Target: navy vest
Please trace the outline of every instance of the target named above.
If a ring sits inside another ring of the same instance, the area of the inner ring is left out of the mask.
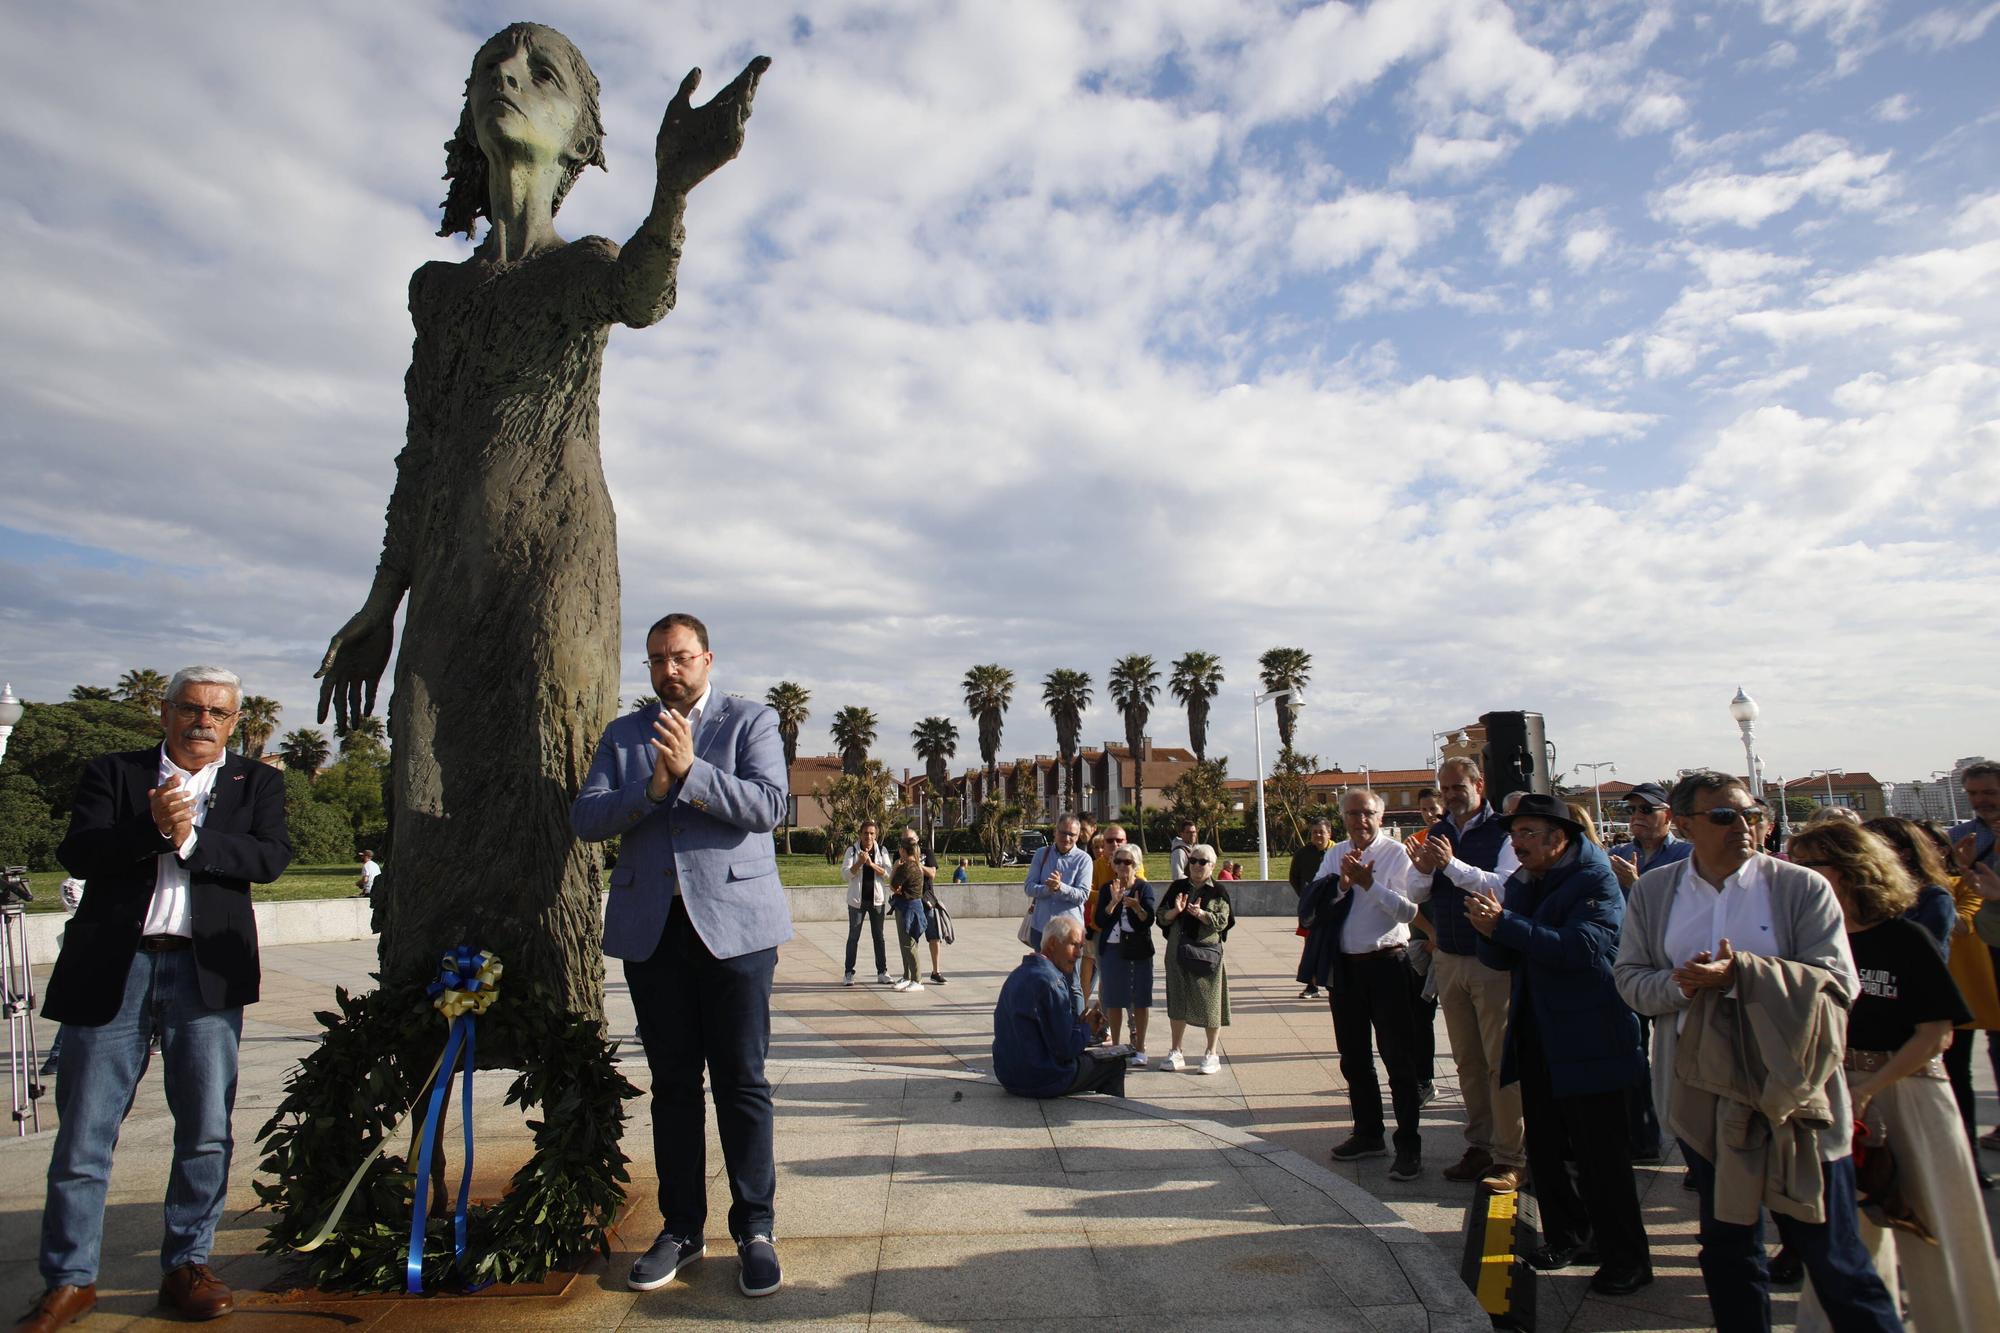
[[[1469,923],[1465,907],[1465,893],[1441,870],[1434,874],[1428,915],[1436,930],[1435,947],[1449,955],[1474,955],[1479,936]],[[1430,836],[1451,839],[1456,859],[1485,871],[1494,871],[1508,835],[1489,805],[1484,808],[1487,817],[1462,837],[1448,820],[1437,823],[1430,831]]]

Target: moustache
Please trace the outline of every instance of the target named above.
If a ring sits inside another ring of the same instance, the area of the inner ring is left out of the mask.
[[[217,739],[218,733],[213,727],[203,724],[194,724],[184,729],[182,736],[183,741],[211,741]]]

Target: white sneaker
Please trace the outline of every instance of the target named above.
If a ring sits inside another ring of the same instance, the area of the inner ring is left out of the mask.
[[[844,972],[843,985],[850,987],[854,985],[855,979],[855,973],[851,971]]]
[[[1168,1072],[1180,1072],[1184,1067],[1184,1058],[1181,1050],[1175,1049],[1170,1051],[1161,1063],[1160,1068]]]
[[[914,992],[919,991],[923,991],[926,987],[920,982],[907,982],[899,988]]]
[[[886,985],[891,985],[891,979],[887,971],[878,972],[877,984]]]
[[[908,980],[900,978],[894,981],[891,988],[896,991],[903,991],[909,988],[910,984]]]
[[[1127,1059],[1127,1068],[1137,1070],[1146,1069],[1148,1065],[1148,1057],[1144,1051],[1136,1051]]]
[[[1221,1066],[1219,1055],[1214,1052],[1208,1052],[1202,1058],[1199,1068],[1199,1072],[1204,1075],[1211,1075],[1219,1073]]]

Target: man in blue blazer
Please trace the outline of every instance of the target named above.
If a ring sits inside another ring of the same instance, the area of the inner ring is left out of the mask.
[[[772,1241],[775,1183],[772,1098],[764,1067],[769,1043],[769,1000],[778,946],[793,935],[771,836],[787,808],[789,784],[775,712],[764,705],[712,692],[709,677],[713,659],[705,626],[692,615],[674,613],[652,625],[647,640],[649,671],[660,702],[620,718],[607,729],[571,814],[572,829],[585,842],[622,838],[605,917],[605,953],[622,960],[653,1082],[653,1132],[663,1230],[627,1276],[633,1290],[655,1290],[705,1252],[706,1201],[704,1068],[711,1078],[732,1201],[728,1225],[742,1261],[738,1287],[748,1296],[778,1291],[782,1277]]]

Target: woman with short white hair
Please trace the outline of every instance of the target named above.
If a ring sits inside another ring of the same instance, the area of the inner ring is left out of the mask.
[[[1230,1023],[1226,967],[1222,958],[1224,937],[1233,920],[1233,906],[1227,890],[1213,879],[1217,856],[1212,845],[1199,844],[1187,850],[1186,877],[1172,883],[1158,916],[1167,938],[1165,973],[1172,1046],[1161,1067],[1176,1072],[1185,1067],[1182,1046],[1185,1030],[1191,1023],[1203,1028],[1207,1046],[1197,1070],[1203,1074],[1217,1074],[1221,1068],[1217,1041],[1220,1029]]]

